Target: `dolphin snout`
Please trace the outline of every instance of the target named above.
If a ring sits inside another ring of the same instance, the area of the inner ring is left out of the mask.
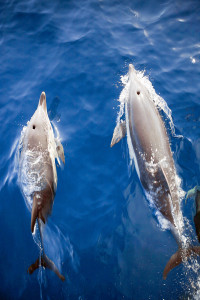
[[[129,64],[129,73],[134,71],[134,66],[131,64]]]
[[[46,101],[46,96],[45,92],[42,92],[40,96],[39,105],[43,107],[44,110],[47,110]]]

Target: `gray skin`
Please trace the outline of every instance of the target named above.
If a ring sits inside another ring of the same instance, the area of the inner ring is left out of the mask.
[[[33,232],[36,219],[38,216],[45,223],[48,217],[51,212],[55,194],[57,186],[57,177],[55,165],[55,159],[53,160],[50,155],[48,148],[49,138],[48,132],[52,130],[50,122],[47,115],[46,98],[44,91],[41,95],[37,109],[30,121],[27,128],[26,133],[24,140],[24,148],[29,150],[34,155],[36,159],[40,156],[39,164],[34,164],[30,165],[29,172],[33,172],[37,174],[37,178],[41,178],[34,184],[39,185],[40,190],[33,193],[33,201],[31,221],[31,231]]]
[[[195,187],[189,191],[188,191],[186,199],[186,202],[188,198],[194,198],[196,206],[196,213],[194,217],[194,221],[196,232],[197,237],[200,244],[200,186],[197,186]]]
[[[176,227],[174,215],[176,217],[180,212],[178,193],[177,187],[175,183],[175,178],[176,174],[168,137],[166,131],[163,121],[154,103],[150,99],[149,93],[146,87],[141,84],[132,65],[129,65],[129,79],[130,83],[129,94],[129,98],[126,104],[126,130],[130,137],[131,141],[128,141],[130,154],[134,151],[134,161],[136,166],[136,170],[143,187],[153,200],[156,207],[169,222],[175,227]],[[112,139],[111,146],[115,143]]]
[[[49,215],[51,214],[53,204],[57,186],[57,175],[55,163],[55,157],[61,156],[60,157],[65,164],[63,146],[57,142],[54,138],[53,130],[47,113],[46,96],[44,92],[43,92],[40,97],[39,103],[36,111],[27,125],[23,140],[23,150],[21,155],[22,159],[21,172],[25,172],[25,176],[21,176],[21,178],[25,178],[25,185],[27,185],[31,191],[30,197],[32,200],[32,205],[28,204],[29,208],[32,210],[31,215],[31,231],[34,231],[36,220],[38,221],[43,252],[42,258],[37,260],[34,264],[29,267],[28,271],[30,274],[41,265],[47,267],[55,272],[61,280],[65,279],[63,275],[61,275],[55,265],[46,255],[44,251],[42,232],[43,224],[45,224]],[[25,160],[26,165],[22,165]]]
[[[128,128],[140,173],[140,180],[146,192],[152,196],[156,207],[169,222],[175,227],[175,221],[173,215],[177,216],[180,212],[180,210],[177,187],[175,183],[175,178],[176,174],[173,160],[168,138],[164,124],[158,111],[154,103],[149,99],[148,90],[144,87],[140,86],[139,82],[135,82],[134,70],[130,70],[131,75],[131,79],[129,101],[127,104],[128,118],[129,121]],[[153,170],[146,166],[154,164]]]
[[[168,272],[173,268],[182,262],[183,252],[181,238],[181,229],[177,223],[182,222],[182,214],[180,208],[178,192],[178,188],[175,181],[176,173],[173,159],[165,126],[156,106],[152,100],[148,90],[138,77],[133,65],[129,65],[129,96],[125,106],[125,110],[126,120],[117,125],[114,131],[111,143],[111,147],[118,142],[127,134],[127,142],[128,142],[130,158],[134,160],[135,167],[139,178],[148,198],[152,201],[157,209],[169,222],[171,230],[178,244],[179,249],[171,258],[165,268],[162,278],[166,279]],[[199,254],[199,248],[193,247],[184,252],[184,256],[187,257],[194,253]]]

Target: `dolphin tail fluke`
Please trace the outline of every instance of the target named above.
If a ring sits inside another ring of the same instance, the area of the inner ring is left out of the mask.
[[[40,218],[43,222],[45,225],[45,219],[42,213],[41,208],[39,208],[38,203],[36,196],[37,195],[34,195],[33,200],[32,210],[31,217],[31,230],[33,234],[35,224],[37,219]]]
[[[112,139],[111,144],[110,146],[112,147],[117,143],[124,137],[125,137],[126,133],[126,123],[125,121],[121,121],[121,123],[118,123],[115,128],[114,131]]]
[[[65,281],[65,277],[61,274],[56,266],[46,255],[47,254],[45,254],[41,256],[41,260],[38,258],[35,263],[32,264],[28,269],[28,273],[31,274],[37,269],[41,266],[45,268],[48,268],[54,272],[55,272],[56,275],[63,281]]]
[[[174,268],[180,264],[184,261],[186,261],[191,255],[195,256],[200,255],[200,246],[193,246],[195,247],[190,247],[185,249],[179,248],[177,252],[176,253],[172,255],[170,259],[166,265],[164,270],[163,273],[163,277],[164,281],[166,279],[169,272]]]

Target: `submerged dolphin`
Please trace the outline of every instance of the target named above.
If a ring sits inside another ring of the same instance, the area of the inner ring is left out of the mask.
[[[37,220],[39,229],[42,248],[42,256],[36,260],[36,262],[29,267],[28,271],[31,275],[40,265],[46,267],[54,271],[62,281],[66,279],[61,275],[54,263],[47,257],[44,251],[42,231],[43,231],[43,225],[46,223],[47,219],[51,212],[57,187],[57,176],[55,160],[59,156],[65,164],[65,160],[63,148],[59,141],[55,139],[52,127],[47,113],[46,96],[44,92],[42,92],[37,109],[28,123],[23,135],[21,143],[22,143],[22,149],[20,159],[20,176],[21,186],[27,202],[28,207],[31,211],[31,231],[34,232],[34,228]]]
[[[200,244],[200,186],[196,185],[198,186],[196,186],[192,189],[188,191],[186,199],[186,202],[188,198],[193,198],[195,199],[196,209],[196,213],[193,220],[194,220],[195,227],[196,231],[196,234],[199,242]]]
[[[184,258],[188,257],[192,254],[200,254],[200,247],[195,247],[185,248],[181,240],[181,226],[178,224],[182,222],[182,214],[180,208],[178,189],[176,182],[176,172],[167,134],[164,124],[156,106],[151,99],[147,88],[138,77],[133,65],[129,65],[129,92],[128,99],[125,104],[125,112],[126,120],[118,124],[114,131],[111,143],[111,147],[118,142],[127,134],[127,139],[129,150],[130,158],[134,160],[137,174],[145,191],[147,198],[154,203],[155,208],[169,221],[170,228],[178,244],[179,248],[177,252],[171,257],[164,270],[163,277],[165,280],[169,271],[182,262]]]

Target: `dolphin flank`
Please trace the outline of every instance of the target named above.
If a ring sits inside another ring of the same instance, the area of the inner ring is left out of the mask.
[[[200,255],[200,247],[184,247],[182,239],[182,229],[183,219],[179,199],[178,188],[176,182],[176,172],[168,137],[163,121],[154,102],[151,100],[151,96],[149,91],[138,75],[132,64],[129,64],[129,84],[127,101],[125,103],[125,120],[118,123],[115,127],[111,143],[111,147],[117,143],[127,134],[127,139],[130,157],[134,162],[137,174],[144,189],[147,198],[152,200],[156,208],[168,222],[172,233],[178,245],[178,251],[172,255],[165,268],[163,274],[165,280],[170,271],[191,255]]]
[[[20,157],[20,182],[23,194],[25,195],[26,204],[31,211],[31,232],[34,233],[36,220],[38,224],[42,249],[42,256],[36,260],[37,261],[28,268],[28,273],[31,274],[40,266],[46,267],[54,271],[63,282],[66,278],[61,274],[55,265],[46,255],[44,251],[43,238],[43,229],[48,217],[51,213],[52,208],[57,187],[57,175],[55,161],[56,157],[59,161],[59,156],[64,164],[65,162],[63,147],[59,141],[55,139],[52,127],[47,113],[46,96],[44,92],[42,92],[39,101],[38,106],[30,121],[27,124],[22,140],[22,149]]]

